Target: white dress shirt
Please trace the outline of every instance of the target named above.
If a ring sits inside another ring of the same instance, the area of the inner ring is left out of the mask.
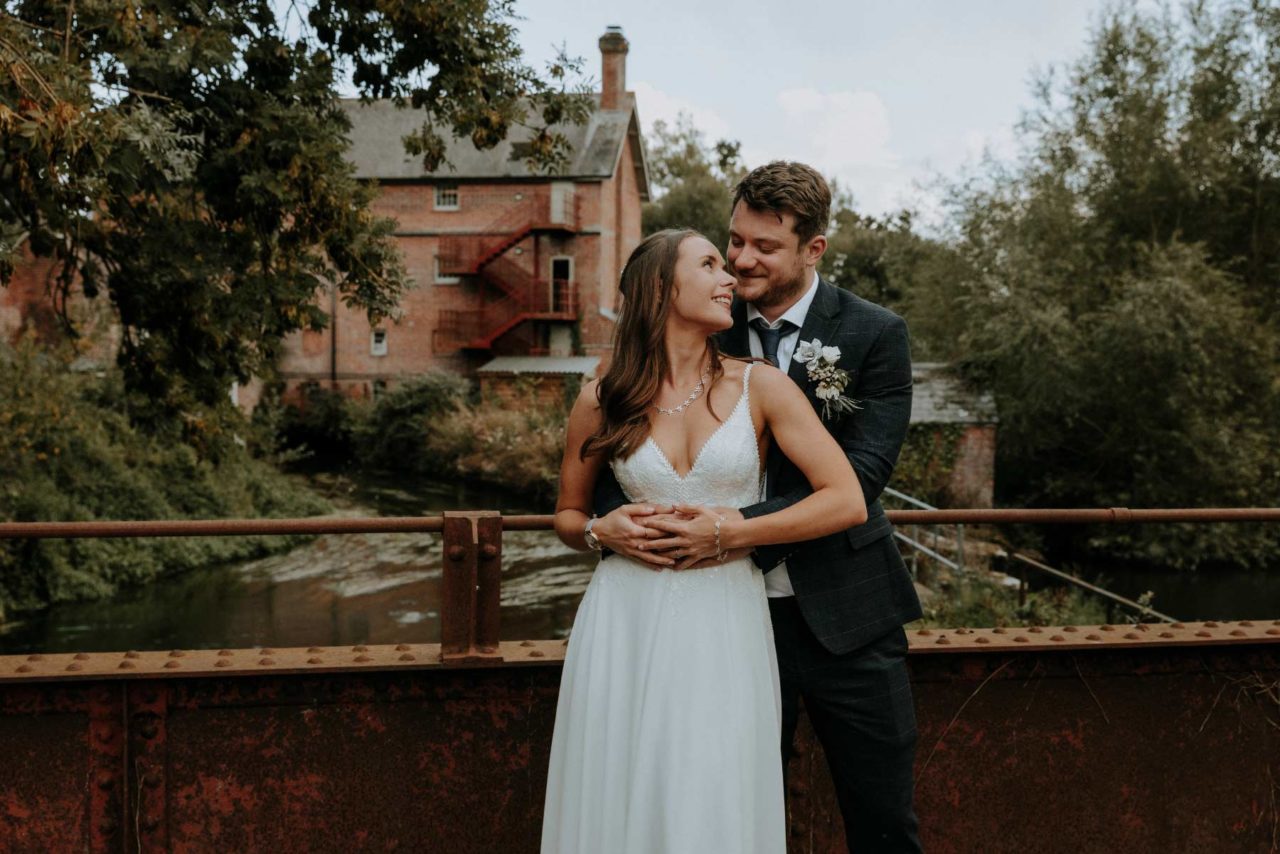
[[[779,369],[787,373],[807,314],[817,292],[817,275],[815,271],[807,289],[800,299],[771,324],[769,328],[778,328],[783,321],[788,321],[795,326],[786,334],[780,337],[777,354]],[[785,562],[781,562],[764,575],[767,597],[772,598],[792,597],[794,593]],[[756,318],[764,318],[754,305],[748,304],[747,311],[749,345],[752,356],[763,357],[763,348],[757,331],[752,324]]]

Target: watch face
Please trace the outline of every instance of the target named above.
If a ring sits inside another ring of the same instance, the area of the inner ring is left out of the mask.
[[[599,541],[591,530],[596,520],[593,518],[587,522],[583,532],[585,542],[589,549],[598,550],[601,548]]]

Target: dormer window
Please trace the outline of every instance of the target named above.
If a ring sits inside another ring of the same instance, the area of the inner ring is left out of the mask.
[[[451,211],[458,210],[460,206],[459,189],[455,183],[451,185],[436,185],[434,188],[434,210]]]

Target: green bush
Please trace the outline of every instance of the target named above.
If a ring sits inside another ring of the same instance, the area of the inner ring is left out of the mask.
[[[912,627],[979,628],[1009,626],[1097,625],[1107,622],[1107,608],[1100,599],[1069,588],[1058,587],[1037,591],[1028,591],[1024,605],[1019,605],[1016,590],[978,576],[957,579],[945,587],[935,600],[926,605],[923,619]]]
[[[952,504],[948,491],[964,427],[957,424],[917,424],[909,426],[890,484],[893,488],[936,506],[948,506]]]
[[[302,400],[299,406],[283,406],[276,402],[269,403],[260,416],[255,411],[255,418],[261,422],[269,418],[276,421],[278,450],[287,448],[326,460],[349,460],[355,449],[355,439],[364,404],[336,391],[324,388],[312,382],[302,386]],[[272,415],[275,408],[279,408],[279,415]]]
[[[373,405],[363,407],[352,431],[356,453],[362,465],[384,470],[406,470],[418,473],[442,473],[439,463],[429,455],[426,439],[437,420],[446,419],[464,405],[471,385],[461,376],[438,371],[432,371],[406,381],[378,398]]]
[[[120,402],[118,377],[69,373],[56,359],[24,343],[16,349],[0,346],[0,498],[0,521],[59,521],[304,516],[326,512],[325,503],[234,443],[214,461],[185,444],[148,435],[131,425]],[[217,562],[244,559],[291,547],[299,538],[273,537],[0,540],[0,611],[38,608],[57,601],[103,597],[123,586]]]
[[[462,406],[453,412],[432,422],[424,443],[425,451],[439,472],[477,481],[544,498],[553,497],[558,489],[560,463],[563,456],[567,415],[562,408],[539,406],[531,404],[515,409],[503,408],[495,404],[476,406]]]
[[[328,462],[351,462],[364,469],[479,482],[516,493],[545,498],[556,494],[568,406],[538,404],[532,384],[527,397],[514,407],[497,400],[469,403],[472,387],[466,379],[451,373],[431,371],[406,381],[371,403],[314,387],[308,390],[300,409],[285,408],[280,414],[254,413],[266,434],[277,431],[275,454],[303,449]]]

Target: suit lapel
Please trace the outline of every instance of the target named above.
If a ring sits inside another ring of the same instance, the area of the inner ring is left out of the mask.
[[[839,297],[834,287],[818,277],[816,285],[817,291],[806,315],[797,339],[797,348],[801,341],[811,341],[816,338],[826,343],[833,342],[839,327]],[[793,354],[788,370],[788,376],[802,389],[812,405],[817,409],[820,403],[808,378],[806,365],[795,359]],[[784,457],[775,443],[771,443],[766,462],[767,482],[769,497],[776,493],[778,473]]]
[[[832,343],[839,328],[839,298],[834,287],[824,281],[819,276],[816,286],[818,290],[810,307],[797,339],[797,344],[817,339],[827,344]],[[815,405],[817,401],[808,378],[807,366],[792,357],[788,371],[790,378],[800,386]]]

